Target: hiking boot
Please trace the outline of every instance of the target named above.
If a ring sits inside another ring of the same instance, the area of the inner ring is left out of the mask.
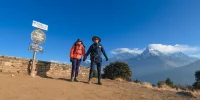
[[[75,82],[79,82],[76,77],[74,80]]]
[[[98,82],[98,85],[102,85],[102,83],[100,82]]]
[[[74,78],[72,77],[70,81],[73,82],[74,82]]]
[[[88,84],[91,84],[91,81],[89,79]]]

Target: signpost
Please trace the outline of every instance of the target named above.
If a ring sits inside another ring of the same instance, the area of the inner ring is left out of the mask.
[[[35,44],[30,44],[29,49],[30,50],[34,52],[33,55],[32,61],[31,74],[32,77],[35,77],[35,67],[36,69],[35,64],[36,52],[43,52],[43,48],[37,44],[41,44],[44,43],[45,39],[46,41],[46,37],[45,33],[40,29],[46,30],[47,31],[48,30],[48,26],[39,22],[33,20],[32,26],[38,28],[38,29],[33,31],[31,34],[31,38],[34,43]]]

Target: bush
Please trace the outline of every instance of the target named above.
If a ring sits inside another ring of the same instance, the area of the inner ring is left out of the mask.
[[[189,85],[186,86],[189,91],[194,91],[194,90],[193,86]]]
[[[181,90],[185,90],[183,91],[187,90],[187,87],[179,84],[178,85],[174,85],[174,89],[175,87],[177,91],[178,90],[180,89]]]
[[[117,61],[118,62],[110,63],[109,65],[104,68],[104,72],[103,76],[104,78],[108,78],[113,80],[117,78],[122,78],[124,80],[131,81],[132,72],[131,71],[130,67],[125,62],[121,62]]]
[[[200,70],[195,72],[195,77],[197,82],[200,82]]]
[[[174,87],[174,83],[172,82],[170,78],[167,78],[165,82],[167,85],[173,88]]]
[[[199,90],[200,88],[200,70],[195,72],[195,77],[196,81],[193,85],[193,88],[197,90]]]
[[[132,82],[136,83],[143,83],[137,79]]]
[[[193,84],[193,88],[197,90],[199,90],[200,88],[200,82],[196,82]]]
[[[165,86],[165,82],[163,81],[159,81],[157,84],[158,88],[161,88],[164,84]]]
[[[156,85],[154,84],[152,84],[152,87],[156,87]]]

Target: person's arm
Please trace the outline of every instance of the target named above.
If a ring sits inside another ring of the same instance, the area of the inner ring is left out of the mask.
[[[92,44],[85,55],[86,57],[91,53],[92,49]]]
[[[103,54],[106,59],[107,62],[108,60],[108,58],[103,46],[101,44],[101,50]]]
[[[74,47],[73,45],[70,51],[70,62],[73,62],[73,58],[72,58],[74,54],[75,45]]]
[[[73,57],[74,53],[75,46],[72,46],[71,50],[70,51],[70,58]]]
[[[85,56],[86,55],[85,51],[85,48],[83,46],[82,49],[82,55]]]
[[[88,55],[91,53],[92,49],[92,45],[91,45],[84,57],[83,61],[85,61],[86,60]]]

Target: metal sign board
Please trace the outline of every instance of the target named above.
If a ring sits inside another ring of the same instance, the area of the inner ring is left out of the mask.
[[[46,40],[46,36],[45,33],[38,29],[39,30],[34,30],[31,34],[31,38],[36,44],[40,44],[44,42]]]
[[[37,52],[43,52],[43,48],[40,46],[36,44],[31,44],[30,43],[29,50]]]
[[[48,29],[48,25],[38,22],[33,20],[32,26],[37,28],[42,29],[47,31]]]

